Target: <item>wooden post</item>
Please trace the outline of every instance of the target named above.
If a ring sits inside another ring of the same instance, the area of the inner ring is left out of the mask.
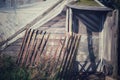
[[[68,16],[69,18],[68,13],[68,8],[67,6],[66,15],[66,30],[67,34],[69,31],[69,27],[68,22],[69,24]]]
[[[73,9],[69,8],[69,32],[71,36],[72,34],[72,30],[73,32],[72,27],[72,10]]]

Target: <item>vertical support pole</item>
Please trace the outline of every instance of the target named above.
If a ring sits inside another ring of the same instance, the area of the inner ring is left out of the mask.
[[[66,15],[66,31],[68,34],[69,30],[69,19],[68,12],[68,8],[67,6]]]
[[[72,27],[72,10],[73,9],[69,8],[69,32],[71,36],[72,34],[72,30],[73,32]]]
[[[72,9],[68,7],[67,6],[66,19],[66,32],[68,32],[71,36],[72,34]]]

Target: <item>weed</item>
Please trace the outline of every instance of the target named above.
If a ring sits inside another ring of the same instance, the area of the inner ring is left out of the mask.
[[[11,59],[13,58],[3,55],[5,56],[0,56],[0,80],[30,80],[30,75],[29,71],[25,68],[17,66],[16,63]]]

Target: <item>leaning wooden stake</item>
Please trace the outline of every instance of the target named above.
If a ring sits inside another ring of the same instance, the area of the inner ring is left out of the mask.
[[[35,49],[34,50],[34,54],[32,56],[30,65],[32,65],[30,66],[34,65],[36,57],[38,54],[40,48],[43,40],[46,33],[46,32],[41,31],[39,35],[38,34],[38,39],[36,43]]]
[[[67,74],[70,61],[71,59],[72,61],[72,55],[74,55],[73,51],[75,46],[76,40],[77,39],[76,35],[73,35],[73,41],[71,45],[70,51],[68,56],[67,61],[65,68],[65,72],[64,70],[63,75]]]
[[[22,56],[22,54],[24,50],[24,48],[26,44],[27,39],[31,30],[32,29],[29,30],[28,28],[25,33],[25,35],[22,42],[23,42],[19,53],[18,56],[16,63],[19,64],[20,60],[20,59]]]
[[[58,53],[59,55],[57,61],[57,63],[55,65],[55,69],[53,70],[56,70],[56,68],[59,62],[61,57],[62,57],[62,52],[65,45],[66,37],[65,38],[63,42],[61,49],[60,47],[60,52]]]
[[[37,29],[33,35],[32,40],[30,46],[28,50],[28,54],[27,54],[25,59],[25,63],[26,67],[30,62],[30,59],[32,55],[32,53],[34,50],[33,51],[35,43],[37,35],[38,35],[38,31]]]
[[[28,38],[24,51],[21,59],[21,63],[20,66],[23,66],[24,65],[24,61],[26,56],[26,54],[28,50],[30,42],[31,42],[32,36],[34,34],[34,30],[31,30],[31,31]]]
[[[45,47],[49,38],[50,34],[48,34],[47,37],[47,39],[43,40],[42,45],[41,43],[41,48],[38,53],[35,59],[35,64],[38,64],[39,63],[41,54],[42,54]]]
[[[70,40],[68,44],[64,53],[64,56],[63,61],[61,65],[62,65],[61,68],[60,76],[60,80],[62,79],[63,75],[63,74],[67,60],[68,54],[69,54],[69,50],[73,40],[72,41],[72,36],[70,36]]]
[[[78,37],[74,47],[75,47],[73,51],[74,55],[72,55],[72,59],[71,60],[68,68],[70,72],[70,76],[71,76],[73,64],[75,57],[76,59],[77,51],[79,44],[81,36],[79,35],[77,35]],[[70,77],[69,76],[69,78],[70,78]]]
[[[58,74],[57,79],[58,77],[61,78],[61,75],[60,77],[62,68],[64,62],[65,56],[64,54],[66,53],[66,50],[68,46],[70,39],[69,37],[67,43],[66,42],[61,52],[61,56],[63,52],[63,56],[62,61],[60,65],[60,67],[58,72],[59,76]]]

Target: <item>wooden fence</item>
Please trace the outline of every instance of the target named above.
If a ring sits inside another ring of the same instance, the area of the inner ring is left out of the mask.
[[[56,77],[59,78],[61,80],[64,78],[66,80],[70,80],[67,78],[71,78],[73,70],[73,62],[76,58],[78,45],[80,40],[81,35],[73,34],[70,36],[71,35],[66,35],[60,39],[59,40],[55,40],[57,37],[53,39],[51,35],[46,33],[47,32],[36,30],[28,29],[25,34],[20,51],[18,55],[17,64],[21,66],[28,67],[35,67],[35,66],[39,67],[38,71],[42,71],[46,70],[47,72],[49,75],[49,76],[54,75],[55,77],[55,74],[51,74],[57,72],[57,74],[60,75]],[[48,72],[52,72],[50,73],[49,74]],[[64,76],[66,75],[67,77]]]

